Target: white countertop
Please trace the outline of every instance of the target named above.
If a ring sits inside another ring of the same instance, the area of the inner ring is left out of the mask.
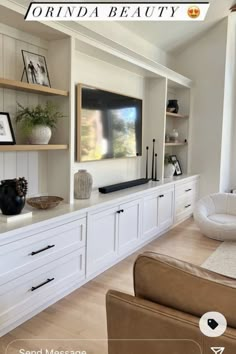
[[[187,179],[197,178],[199,175],[183,175],[181,176],[162,180],[164,181],[156,182],[150,181],[149,183],[137,186],[114,192],[106,194],[99,193],[98,190],[93,191],[90,199],[82,200],[75,200],[73,204],[62,203],[56,208],[45,210],[38,210],[26,206],[27,209],[33,212],[32,216],[21,220],[8,223],[0,222],[0,235],[5,236],[14,234],[14,232],[22,232],[30,230],[34,224],[38,223],[41,226],[47,225],[49,220],[52,220],[56,222],[60,219],[64,219],[70,217],[86,215],[86,212],[91,211],[99,206],[100,207],[108,206],[111,204],[123,202],[127,199],[136,197],[146,192],[146,193],[164,186],[170,185],[182,182]]]

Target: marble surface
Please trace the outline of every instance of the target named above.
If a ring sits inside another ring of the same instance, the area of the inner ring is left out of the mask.
[[[86,200],[75,200],[73,204],[69,204],[63,203],[54,209],[42,210],[36,210],[27,206],[27,210],[32,210],[32,217],[30,218],[19,220],[8,224],[0,222],[0,235],[11,234],[17,231],[22,232],[31,228],[34,224],[38,223],[43,226],[53,219],[56,223],[60,219],[76,216],[85,216],[86,212],[97,208],[98,207],[109,206],[110,204],[124,202],[128,199],[141,195],[145,192],[147,193],[165,186],[183,182],[185,180],[198,177],[195,175],[183,175],[181,176],[172,178],[157,182],[150,181],[149,183],[107,194],[102,194],[98,192],[98,190],[92,192],[91,198]]]

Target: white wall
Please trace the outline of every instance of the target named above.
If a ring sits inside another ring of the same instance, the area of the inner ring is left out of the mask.
[[[74,60],[74,80],[75,84],[82,83],[104,89],[143,99],[144,94],[144,82],[143,78],[105,62],[96,59],[78,52],[76,52]],[[140,177],[141,162],[141,158],[134,157],[136,158],[118,159],[111,159],[102,161],[81,163],[75,162],[73,167],[74,173],[79,169],[84,168],[88,170],[92,174],[94,181],[93,187],[97,187],[134,179]]]
[[[21,53],[21,49],[47,56],[47,49],[46,51],[47,42],[38,39],[34,37],[4,25],[0,24],[0,77],[11,79],[20,80],[23,70],[23,62]],[[42,154],[40,155],[36,152],[0,152],[0,180],[24,176],[29,181],[29,188],[28,195],[35,195],[39,193],[43,193],[47,190],[46,183],[46,179],[40,179],[41,171],[45,172],[44,168],[46,156]],[[18,102],[24,105],[33,105],[40,102],[40,96],[33,94],[28,94],[23,92],[3,89],[0,89],[0,112],[9,112],[13,124],[13,128],[17,134],[14,122]],[[18,133],[16,137],[17,142],[22,142],[22,140]]]
[[[191,113],[193,117],[190,139],[192,139],[192,151],[190,161],[190,167],[191,173],[201,173],[201,194],[204,195],[219,191],[220,187],[221,152],[222,140],[223,109],[224,93],[225,67],[227,27],[227,18],[214,27],[201,38],[188,46],[188,48],[175,57],[175,70],[191,78],[194,82],[194,86],[192,90],[192,95],[193,99],[191,109]]]
[[[228,192],[232,189],[236,189],[236,161],[235,163],[236,147],[235,135],[236,133],[236,123],[235,119],[236,109],[235,97],[236,89],[235,87],[236,83],[236,17],[234,12],[228,17],[228,27],[226,60],[225,81],[224,108],[223,136],[222,150],[221,157],[221,167],[220,190],[223,192]]]

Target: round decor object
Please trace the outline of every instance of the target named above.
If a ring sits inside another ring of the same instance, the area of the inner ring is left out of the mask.
[[[173,164],[170,163],[164,166],[164,178],[169,178],[173,177],[175,170],[175,168]]]
[[[74,193],[75,199],[89,199],[91,195],[93,180],[92,175],[85,170],[79,170],[74,176]]]
[[[27,181],[23,178],[19,178],[17,179],[13,179],[5,180],[1,181],[0,188],[0,208],[2,212],[3,215],[16,215],[20,214],[25,204],[25,198],[27,191]]]
[[[63,198],[55,196],[41,196],[39,197],[35,197],[27,199],[27,203],[31,206],[38,209],[43,209],[43,210],[56,207],[57,206],[63,201]]]
[[[178,100],[169,100],[168,103],[167,108],[167,112],[174,113],[176,113],[177,114],[179,110]]]
[[[51,128],[47,126],[43,125],[36,125],[32,130],[28,138],[30,144],[40,145],[44,145],[48,144],[51,138],[52,134]]]

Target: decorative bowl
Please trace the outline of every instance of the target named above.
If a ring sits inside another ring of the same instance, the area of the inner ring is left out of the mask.
[[[63,198],[55,196],[42,196],[38,197],[35,197],[27,199],[27,203],[32,207],[39,209],[46,209],[53,208],[59,205],[63,200]]]

